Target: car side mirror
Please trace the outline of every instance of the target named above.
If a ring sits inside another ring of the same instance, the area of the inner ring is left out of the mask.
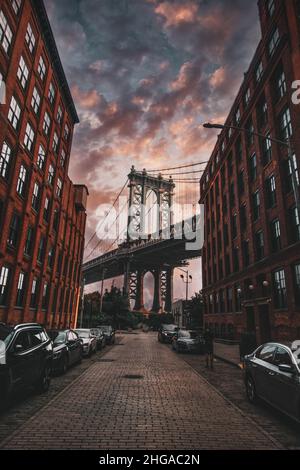
[[[289,373],[293,374],[295,371],[295,369],[293,365],[283,364],[279,364],[278,367],[281,372]]]

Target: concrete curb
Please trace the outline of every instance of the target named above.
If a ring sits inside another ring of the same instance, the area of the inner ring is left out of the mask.
[[[235,367],[239,369],[240,370],[242,370],[241,366],[233,361],[230,360],[215,354],[214,353],[214,358],[215,358],[230,365]]]

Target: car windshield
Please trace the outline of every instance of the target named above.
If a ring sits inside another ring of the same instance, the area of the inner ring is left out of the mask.
[[[48,332],[48,333],[50,337],[54,343],[55,344],[61,344],[65,342],[66,338],[66,334],[65,332],[53,331]]]
[[[84,338],[89,338],[90,336],[90,331],[82,330],[75,330],[79,336],[79,337]]]
[[[163,326],[162,324],[162,329],[170,332],[175,332],[176,328],[177,328],[176,325],[168,324],[164,324]]]
[[[91,332],[92,335],[99,336],[101,333],[102,332],[98,329],[92,329]]]
[[[11,327],[4,325],[0,325],[0,340],[4,342],[6,344],[8,344],[11,338],[13,330]]]

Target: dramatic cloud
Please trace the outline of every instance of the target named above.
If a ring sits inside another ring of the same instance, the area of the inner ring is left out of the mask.
[[[99,204],[113,201],[125,181],[132,163],[139,169],[153,167],[157,168],[190,162],[207,160],[214,144],[216,135],[203,129],[201,124],[208,119],[225,119],[259,39],[259,29],[257,5],[255,1],[234,0],[230,2],[223,0],[71,0],[45,0],[46,5],[62,59],[81,121],[75,132],[70,171],[73,180],[87,184],[90,190],[88,214],[87,239],[94,232],[97,222],[97,208]],[[196,203],[199,197],[199,185],[178,185],[177,189],[179,201],[193,198]],[[178,284],[179,293],[183,293],[185,287]]]

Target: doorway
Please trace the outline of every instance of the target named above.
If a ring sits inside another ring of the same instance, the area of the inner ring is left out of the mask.
[[[259,313],[260,333],[260,338],[262,343],[268,342],[272,340],[271,333],[271,329],[269,311],[269,304],[259,305]]]

